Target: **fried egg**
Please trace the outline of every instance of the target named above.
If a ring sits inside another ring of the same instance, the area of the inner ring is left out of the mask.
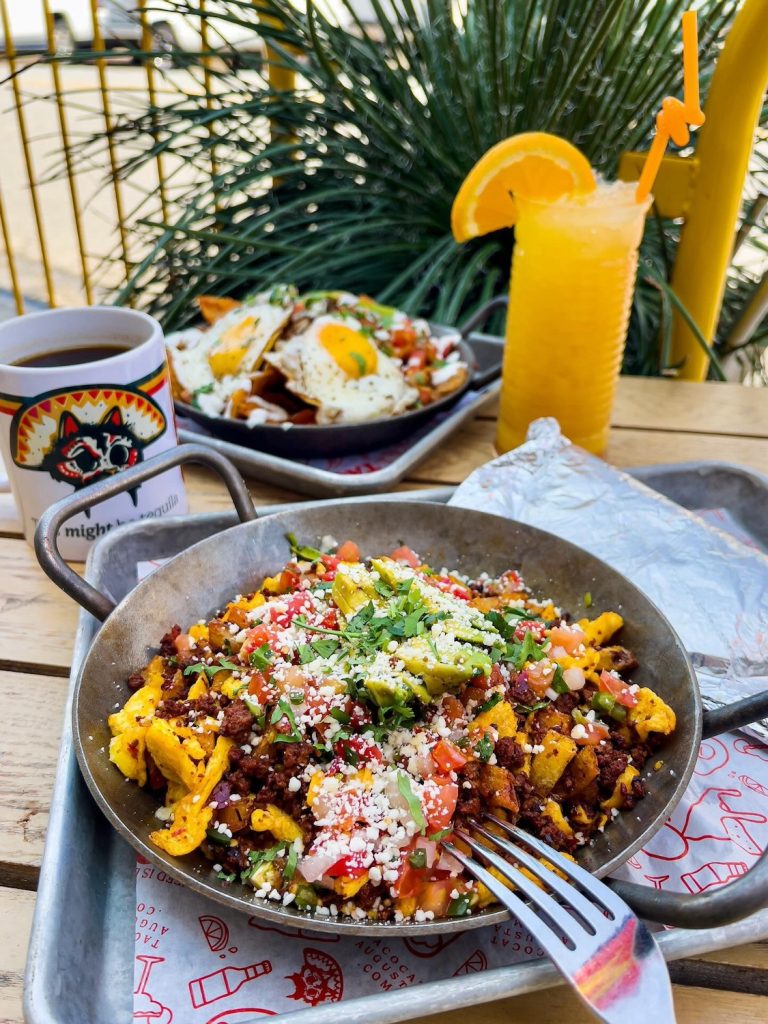
[[[291,315],[292,308],[265,302],[258,296],[253,302],[236,307],[219,319],[205,331],[190,329],[172,334],[166,339],[173,375],[181,390],[194,397],[208,415],[218,415],[224,410],[228,397],[237,389],[250,389],[248,374],[258,366],[266,352],[280,334]]]
[[[399,362],[383,353],[364,332],[356,319],[328,315],[319,317],[310,324],[304,333],[279,343],[264,359],[284,375],[287,389],[317,408],[317,424],[346,423],[359,423],[403,412],[418,400],[418,391],[407,383],[402,373]]]

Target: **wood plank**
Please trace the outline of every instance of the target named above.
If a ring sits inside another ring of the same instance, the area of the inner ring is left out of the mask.
[[[2,949],[2,969],[0,969],[0,1024],[23,1024],[22,1007],[22,994],[24,970],[34,907],[34,893],[0,887],[0,949]]]
[[[768,439],[660,431],[646,431],[621,428],[612,430],[606,455],[608,461],[620,467],[675,463],[699,460],[708,460],[730,462],[768,474]]]
[[[21,526],[13,498],[9,491],[0,492],[0,535],[22,536]],[[0,462],[0,470],[2,470],[2,465]]]
[[[3,710],[3,728],[0,734],[0,872],[5,883],[27,887],[34,885],[41,860],[64,715],[67,687],[67,681],[62,678],[0,671],[0,692]],[[30,721],[30,706],[34,707],[34,721]]]
[[[24,671],[35,671],[35,667],[58,668],[61,673],[67,674],[76,625],[78,607],[75,602],[64,595],[40,570],[32,548],[22,539],[0,538],[0,565],[2,569],[3,586],[0,595],[0,668],[13,670],[19,667]]]
[[[663,431],[654,431],[614,428],[611,432],[606,458],[609,462],[620,467],[673,463],[701,459],[734,462],[768,474],[768,439]],[[409,480],[426,483],[458,483],[478,466],[495,457],[493,442],[495,426],[491,421],[476,419],[466,425],[452,439],[450,444],[428,458],[409,475]]]
[[[758,968],[764,971],[768,971],[768,941],[762,941],[706,954],[696,959],[719,963]]]
[[[768,391],[763,388],[748,388],[739,384],[712,382],[699,383],[656,378],[623,376],[619,380],[611,424],[615,427],[664,430],[737,436],[768,437]],[[480,416],[484,419],[495,419],[498,415],[498,400],[486,405]]]
[[[594,1024],[595,1019],[583,1006],[576,996],[563,987],[551,989],[474,1007],[469,1011],[473,1024],[527,1024],[532,1020],[540,1024]],[[766,1019],[766,1000],[759,996],[697,988],[673,986],[675,1008],[678,1024],[758,1024]],[[465,1008],[448,1013],[421,1017],[420,1024],[466,1024],[468,1012]]]
[[[612,419],[613,426],[622,427],[768,438],[768,390],[729,383],[709,382],[701,384],[689,381],[639,377],[622,377],[618,391]]]

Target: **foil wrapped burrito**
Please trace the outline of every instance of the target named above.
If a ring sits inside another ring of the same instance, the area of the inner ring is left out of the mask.
[[[475,470],[457,490],[451,503],[532,524],[579,545],[630,578],[664,612],[684,642],[695,667],[706,706],[718,706],[768,689],[768,557],[566,440],[554,418],[534,421],[524,444]],[[768,741],[768,721],[747,727],[754,734]]]

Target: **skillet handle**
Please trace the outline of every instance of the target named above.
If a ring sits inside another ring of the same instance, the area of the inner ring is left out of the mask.
[[[257,517],[252,500],[242,477],[229,460],[219,453],[201,445],[189,444],[173,448],[105,480],[99,481],[54,503],[40,518],[35,532],[34,547],[40,565],[53,582],[99,620],[105,620],[115,606],[114,601],[94,588],[76,573],[63,559],[58,548],[58,534],[62,525],[73,516],[108,498],[135,487],[161,473],[182,464],[189,463],[202,464],[216,471],[226,484],[241,522],[253,520]]]
[[[467,341],[471,333],[484,324],[495,311],[508,308],[508,298],[505,294],[494,297],[477,309],[459,329],[462,340]],[[498,363],[494,361],[493,365],[484,368],[480,367],[474,373],[470,384],[476,388],[482,387],[494,380],[501,374]],[[502,339],[498,343],[499,350],[503,351],[504,343]]]
[[[667,892],[629,882],[610,879],[606,880],[612,889],[631,906],[636,913],[644,919],[687,929],[702,929],[718,927],[745,917],[768,905],[768,849],[750,870],[732,882],[707,891],[691,895]]]
[[[706,740],[723,732],[734,730],[768,717],[768,691],[764,691],[727,705],[714,709],[707,709],[703,715],[702,739]]]

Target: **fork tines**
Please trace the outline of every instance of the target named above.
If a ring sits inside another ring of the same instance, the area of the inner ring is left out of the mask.
[[[613,929],[612,922],[618,917],[625,917],[629,909],[610,890],[579,866],[544,843],[513,825],[486,813],[485,819],[516,839],[518,843],[510,842],[476,822],[472,823],[473,835],[459,829],[455,833],[473,852],[482,858],[513,886],[513,891],[486,868],[450,843],[444,843],[451,853],[509,909],[540,941],[550,955],[561,957],[590,936],[600,944]],[[542,931],[543,924],[552,937]],[[551,867],[538,858],[542,856]]]

